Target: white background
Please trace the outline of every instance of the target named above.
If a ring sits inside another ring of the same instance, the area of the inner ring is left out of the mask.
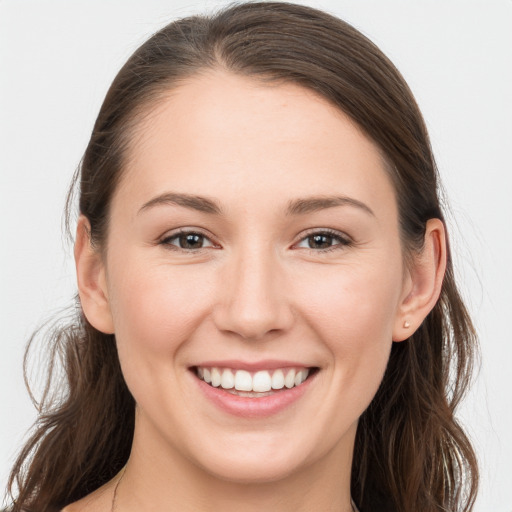
[[[345,18],[376,42],[401,70],[415,94],[425,116],[451,206],[450,227],[456,255],[457,273],[482,341],[482,366],[474,388],[459,412],[472,438],[481,462],[482,482],[476,512],[512,512],[512,339],[510,323],[512,316],[512,169],[510,151],[512,141],[512,0],[372,0],[322,0],[307,2]],[[172,19],[221,5],[219,1],[97,0],[0,0],[0,465],[0,489],[5,487],[8,470],[35,415],[23,383],[22,360],[25,341],[36,326],[72,300],[75,287],[70,247],[62,244],[61,218],[67,186],[85,148],[98,108],[114,75],[132,51],[152,33]]]

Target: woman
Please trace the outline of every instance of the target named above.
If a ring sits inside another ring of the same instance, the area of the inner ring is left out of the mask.
[[[472,447],[453,416],[467,385],[476,341],[472,327],[455,285],[443,217],[437,193],[437,174],[425,127],[411,93],[395,68],[371,42],[344,22],[314,9],[285,3],[247,3],[229,8],[212,17],[190,17],[166,26],[135,52],[114,80],[101,109],[80,169],[80,210],[75,247],[80,306],[79,322],[53,333],[54,350],[64,350],[69,394],[42,414],[37,430],[22,452],[10,477],[20,485],[12,510],[114,511],[151,510],[236,510],[400,511],[471,510],[476,495],[477,469]]]

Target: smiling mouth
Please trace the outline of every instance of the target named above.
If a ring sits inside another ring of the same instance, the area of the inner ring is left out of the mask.
[[[215,388],[221,388],[230,394],[246,397],[251,397],[255,398],[268,396],[300,386],[319,369],[315,367],[279,368],[271,370],[261,370],[253,372],[240,369],[196,366],[192,368],[193,371],[198,378],[211,386]]]

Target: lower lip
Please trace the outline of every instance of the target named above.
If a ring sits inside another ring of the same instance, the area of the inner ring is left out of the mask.
[[[203,394],[220,409],[232,415],[247,418],[262,418],[274,415],[289,407],[300,399],[310,387],[312,382],[316,376],[316,372],[301,384],[290,389],[286,389],[278,391],[271,395],[262,397],[246,397],[235,395],[221,388],[214,387],[208,384],[193,374],[194,378]]]

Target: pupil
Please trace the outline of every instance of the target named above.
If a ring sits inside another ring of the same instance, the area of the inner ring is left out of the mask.
[[[203,236],[198,234],[186,234],[180,236],[180,246],[183,248],[199,248],[202,246],[203,240]]]
[[[332,236],[324,234],[317,234],[319,235],[314,235],[310,237],[309,238],[309,247],[312,248],[327,248],[331,246],[332,244]]]

